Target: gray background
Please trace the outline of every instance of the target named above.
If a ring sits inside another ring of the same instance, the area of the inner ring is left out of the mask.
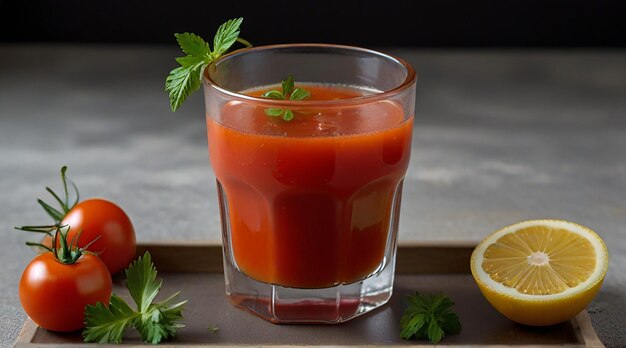
[[[625,288],[626,236],[626,50],[599,51],[569,50],[564,51],[490,50],[486,51],[382,49],[411,61],[420,75],[412,159],[405,183],[400,233],[401,241],[479,240],[495,229],[524,219],[550,217],[575,221],[596,230],[608,245],[611,261],[605,284],[589,309],[595,329],[606,346],[626,347]],[[162,82],[179,52],[173,47],[0,45],[0,218],[4,227],[0,256],[0,346],[9,346],[14,341],[25,317],[16,294],[20,274],[33,254],[22,243],[31,236],[12,230],[12,226],[48,221],[36,204],[35,197],[46,198],[44,186],[59,187],[58,170],[65,163],[84,197],[103,196],[121,205],[133,220],[139,241],[162,240],[219,241],[219,232],[214,179],[208,158],[202,96],[197,93],[175,115],[170,112]]]

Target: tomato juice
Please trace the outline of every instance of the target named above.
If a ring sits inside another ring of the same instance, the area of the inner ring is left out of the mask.
[[[393,100],[370,100],[365,103],[356,102],[348,106],[341,103],[342,99],[356,98],[373,92],[362,89],[336,85],[298,84],[312,93],[306,101],[338,100],[337,106],[293,108],[295,118],[290,121],[265,115],[266,106],[245,100],[225,102],[219,115],[207,115],[207,129],[211,164],[227,203],[225,207],[230,231],[230,245],[236,266],[250,278],[262,282],[297,288],[320,288],[351,283],[367,277],[381,267],[390,240],[389,233],[393,203],[409,163],[413,116],[404,114],[402,106]],[[259,88],[242,93],[258,97],[269,88]]]

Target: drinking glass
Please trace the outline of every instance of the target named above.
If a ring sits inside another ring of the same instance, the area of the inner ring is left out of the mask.
[[[416,75],[413,68],[403,60],[380,52],[357,47],[323,44],[289,44],[254,47],[233,52],[208,66],[203,76],[210,161],[216,176],[222,231],[225,281],[227,298],[235,305],[274,323],[337,323],[345,321],[384,305],[392,295],[402,186],[410,156],[415,100]],[[290,75],[296,79],[296,87],[312,90],[311,98],[297,101],[262,98],[258,90],[281,89],[280,82]],[[312,96],[325,91],[335,96],[349,90],[348,96],[319,100]],[[290,111],[294,117],[287,121],[281,117],[271,116],[269,110]]]

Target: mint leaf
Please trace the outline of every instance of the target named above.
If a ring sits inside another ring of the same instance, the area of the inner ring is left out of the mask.
[[[293,90],[295,85],[293,75],[291,74],[290,73],[286,80],[281,81],[282,93],[285,100]]]
[[[279,108],[267,108],[269,109],[265,109],[266,116],[267,115],[273,117],[281,116],[284,112],[284,110]]]
[[[183,68],[194,69],[204,64],[205,62],[205,58],[201,57],[193,56],[187,56],[183,57],[180,57],[175,59]]]
[[[282,100],[284,99],[284,97],[281,92],[280,92],[276,90],[270,90],[264,93],[263,93],[262,97],[273,99]]]
[[[244,19],[240,17],[241,18],[231,19],[221,25],[218,29],[214,37],[214,46],[213,52],[214,58],[217,58],[227,51],[236,41],[240,33],[240,27]]]
[[[458,317],[455,313],[451,312],[446,312],[441,317],[442,321],[441,323],[441,327],[443,331],[449,334],[458,334],[461,330],[461,325],[460,321]]]
[[[287,121],[291,121],[294,117],[293,111],[288,109],[286,111],[285,109],[283,116],[283,120]]]
[[[262,94],[262,97],[279,100],[302,100],[307,98],[310,96],[310,92],[301,88],[295,88],[295,83],[292,73],[287,78],[281,82],[281,92],[274,90],[269,90]],[[294,113],[291,109],[272,108],[268,108],[264,110],[267,116],[273,117],[282,116],[282,119],[286,121],[291,121],[294,117]]]
[[[406,339],[410,339],[412,336],[417,334],[422,328],[426,322],[425,318],[425,314],[419,313],[412,317],[408,316],[403,317],[401,321],[402,330],[401,331],[401,338]]]
[[[166,79],[165,89],[169,92],[170,105],[173,111],[177,110],[190,94],[200,88],[201,74],[205,66],[209,64],[212,60],[209,45],[200,37],[192,33],[185,33],[181,34],[175,34],[176,39],[183,51],[188,56],[176,58],[176,60],[181,66],[172,70]]]
[[[441,328],[436,320],[431,319],[429,323],[428,329],[427,332],[428,339],[433,343],[439,343],[444,336],[445,334],[443,330]]]
[[[404,339],[428,339],[433,343],[438,343],[447,334],[458,334],[462,328],[458,316],[450,310],[454,303],[450,298],[442,294],[430,295],[422,295],[417,292],[413,295],[407,297],[408,305],[400,322],[401,328],[400,336]]]
[[[202,79],[201,77],[205,67],[225,53],[237,40],[250,47],[250,43],[238,37],[243,18],[237,18],[228,21],[220,26],[215,34],[213,51],[211,51],[208,43],[203,39],[197,35],[190,33],[175,34],[175,37],[181,49],[187,56],[176,58],[176,61],[182,66],[172,69],[166,79],[165,89],[169,94],[169,100],[172,111],[176,111],[187,98],[187,97],[200,88]]]
[[[290,100],[303,100],[309,97],[310,96],[310,92],[301,88],[296,88],[292,93],[290,97]]]
[[[189,56],[202,57],[208,57],[210,53],[210,49],[208,43],[196,34],[186,32],[181,34],[178,33],[174,34],[177,41],[182,51]]]
[[[199,72],[203,69],[190,69],[181,66],[172,70],[166,81],[166,90],[170,91],[169,98],[172,111],[176,111],[189,95],[200,87],[200,79]]]

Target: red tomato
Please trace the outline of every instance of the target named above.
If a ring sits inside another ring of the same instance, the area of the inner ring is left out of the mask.
[[[19,286],[19,294],[22,306],[31,319],[40,326],[49,330],[66,332],[80,329],[84,327],[84,314],[85,306],[89,304],[93,305],[97,302],[108,304],[112,290],[112,283],[111,276],[106,266],[97,255],[89,254],[84,254],[73,264],[64,264],[57,260],[51,251],[37,256],[32,260],[23,273]]]
[[[82,247],[99,237],[87,250],[98,254],[109,270],[112,275],[126,268],[135,257],[136,249],[136,239],[133,226],[127,214],[117,205],[104,199],[88,199],[79,203],[70,210],[61,221],[61,225],[69,225],[68,241],[72,239],[75,234],[82,231],[78,245]],[[42,244],[51,246],[51,238],[47,237]]]

